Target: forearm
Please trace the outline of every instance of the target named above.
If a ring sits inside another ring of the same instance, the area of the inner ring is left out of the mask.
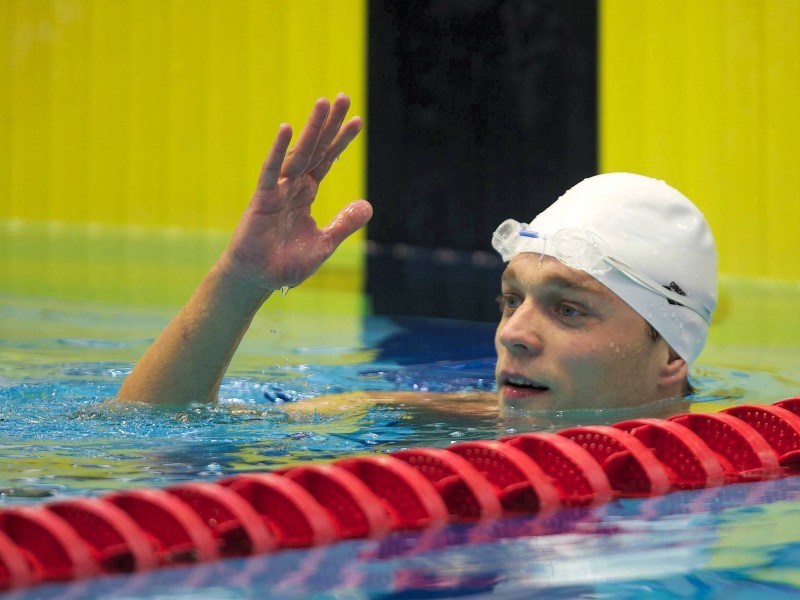
[[[204,279],[188,303],[155,341],[122,385],[118,395],[119,399],[161,404],[183,404],[194,401],[215,401],[222,378],[255,313],[274,290],[284,286],[294,287],[312,275],[344,239],[366,224],[373,211],[367,201],[354,201],[341,210],[328,226],[318,229],[310,210],[320,183],[334,163],[360,130],[362,121],[356,117],[344,122],[350,100],[342,94],[331,104],[324,98],[316,102],[308,121],[291,149],[292,130],[286,123],[280,127],[260,174],[257,186],[224,254]]]
[[[118,399],[156,404],[186,404],[194,401],[211,402],[216,400],[220,383],[233,355],[257,310],[269,296],[270,292],[244,285],[224,269],[219,262],[205,277],[187,304],[160,334],[126,379],[118,394]]]

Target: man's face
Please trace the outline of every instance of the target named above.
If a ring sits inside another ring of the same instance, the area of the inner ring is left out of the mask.
[[[520,253],[511,260],[502,278],[501,319],[494,339],[498,357],[496,376],[501,407],[535,411],[612,408],[639,406],[657,400],[663,392],[656,384],[660,368],[668,360],[669,348],[662,339],[652,340],[645,320],[615,294],[588,274],[567,266],[553,258],[532,253]]]

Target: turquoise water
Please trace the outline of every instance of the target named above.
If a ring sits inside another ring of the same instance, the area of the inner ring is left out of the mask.
[[[405,331],[398,323],[376,317],[366,320],[368,334],[340,331],[335,345],[311,346],[312,340],[255,327],[221,389],[219,406],[195,405],[178,410],[110,402],[130,368],[171,314],[169,310],[149,312],[58,301],[0,297],[2,330],[0,380],[0,490],[4,503],[19,503],[67,494],[97,493],[103,490],[217,477],[245,470],[263,470],[285,466],[301,460],[331,458],[355,452],[392,450],[405,445],[430,445],[445,439],[474,439],[498,436],[496,419],[469,421],[460,429],[457,419],[423,422],[408,409],[361,403],[345,415],[328,415],[294,409],[312,397],[355,390],[431,390],[470,393],[493,388],[490,324],[419,321],[427,333],[419,338],[443,335],[472,336],[475,348],[459,346],[460,358],[442,348],[431,364],[416,363],[420,352],[429,352],[420,343],[405,353],[389,347]],[[341,318],[317,315],[307,335],[325,339],[325,329],[341,325]],[[260,337],[267,353],[249,352],[248,348],[258,349]],[[308,324],[310,316],[298,317]]]
[[[260,314],[222,386],[220,405],[171,410],[109,403],[129,369],[174,312],[174,307],[58,299],[8,293],[0,296],[0,505],[34,504],[66,496],[100,494],[115,489],[214,479],[237,472],[263,470],[366,452],[385,452],[408,446],[444,446],[460,441],[491,438],[526,429],[556,429],[576,424],[621,420],[619,413],[558,415],[536,421],[488,416],[446,415],[431,408],[354,402],[343,412],[296,410],[317,396],[362,390],[441,391],[471,396],[492,391],[492,324],[368,316],[362,311],[344,315],[298,311],[314,303],[297,296],[321,292],[296,290]],[[715,598],[794,597],[800,590],[800,477],[673,494],[660,498],[618,501],[589,510],[564,510],[549,518],[515,518],[390,536],[386,539],[344,542],[327,547],[121,577],[38,587],[13,593],[13,598],[440,598],[444,597],[561,598]],[[712,410],[743,402],[771,402],[800,393],[800,345],[794,343],[797,320],[789,310],[794,299],[780,286],[772,297],[766,283],[727,308],[693,377],[699,393],[689,410]],[[754,319],[750,303],[761,307],[760,321]]]

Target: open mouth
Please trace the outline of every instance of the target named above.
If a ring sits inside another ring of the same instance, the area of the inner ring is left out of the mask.
[[[548,387],[537,382],[518,377],[511,376],[504,379],[504,385],[515,388],[524,389],[535,391],[545,391],[549,389]]]

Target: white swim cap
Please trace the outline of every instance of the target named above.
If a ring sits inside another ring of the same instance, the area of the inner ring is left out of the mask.
[[[608,173],[586,179],[569,190],[528,225],[510,219],[501,224],[493,236],[493,245],[506,262],[519,252],[535,252],[555,257],[568,265],[587,272],[614,292],[654,327],[670,346],[690,365],[695,361],[705,344],[717,297],[717,252],[710,228],[704,216],[688,198],[662,181],[630,173]]]

